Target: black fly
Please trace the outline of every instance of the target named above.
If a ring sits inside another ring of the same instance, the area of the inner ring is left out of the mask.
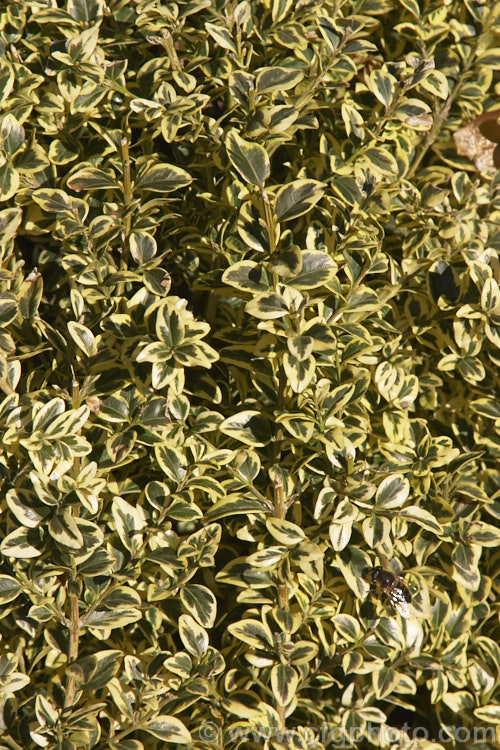
[[[411,603],[412,599],[410,592],[405,584],[402,576],[393,573],[379,566],[368,569],[365,578],[375,586],[377,590],[381,591],[393,609],[399,613],[402,617],[406,618],[410,617],[409,603]]]

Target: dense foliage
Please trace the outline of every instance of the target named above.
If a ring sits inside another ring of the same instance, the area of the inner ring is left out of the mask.
[[[166,742],[193,748],[415,748],[496,747],[495,731],[500,722],[500,530],[500,388],[500,181],[491,155],[500,139],[495,114],[468,144],[483,159],[475,162],[452,136],[499,103],[500,3],[487,0],[268,0],[166,2],[161,0],[5,0],[0,6],[0,320],[1,453],[0,636],[1,750],[56,748],[63,750],[159,750]],[[404,578],[413,598],[408,619],[391,607],[388,593],[370,584],[366,571],[379,564]]]

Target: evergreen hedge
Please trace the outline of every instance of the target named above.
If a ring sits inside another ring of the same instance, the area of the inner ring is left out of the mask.
[[[0,600],[0,750],[158,750],[167,744],[202,750],[225,748],[493,748],[500,719],[499,574],[500,458],[500,205],[498,99],[500,91],[500,3],[489,0],[196,0],[175,3],[158,0],[4,0],[0,8],[0,406],[1,431]],[[395,588],[412,593],[408,617],[390,605]],[[394,587],[378,587],[371,568],[384,567]]]

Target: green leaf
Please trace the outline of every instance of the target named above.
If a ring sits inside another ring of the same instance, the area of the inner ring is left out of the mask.
[[[380,700],[391,694],[395,689],[399,681],[398,673],[393,669],[385,666],[380,669],[373,672],[373,686],[377,699]]]
[[[80,685],[89,690],[97,690],[105,687],[110,680],[114,677],[123,657],[122,651],[114,649],[100,651],[77,660],[68,666],[67,671],[76,681]]]
[[[50,424],[45,423],[45,437],[53,440],[68,435],[78,433],[83,427],[89,416],[89,406],[83,405],[77,409],[65,411],[54,417]]]
[[[285,91],[295,87],[304,78],[304,72],[298,69],[279,67],[273,67],[259,70],[256,77],[256,88],[258,93],[261,94],[277,91]]]
[[[68,510],[61,512],[60,516],[55,516],[49,520],[48,528],[49,532],[53,539],[64,547],[75,550],[79,550],[83,547],[84,541],[83,537],[75,521]]]
[[[407,520],[413,522],[425,529],[441,536],[442,530],[441,525],[433,515],[424,509],[417,506],[407,506],[398,511],[398,516]]]
[[[182,745],[192,743],[192,738],[190,733],[183,723],[176,717],[164,714],[160,714],[153,718],[148,720],[142,727],[142,729],[157,738],[166,742],[176,743]]]
[[[352,140],[351,136],[360,141],[363,141],[365,136],[365,129],[363,117],[359,111],[353,106],[345,102],[341,106],[341,114],[346,130],[347,136]]]
[[[332,617],[332,622],[339,633],[349,642],[357,642],[361,637],[361,628],[358,620],[352,616],[347,614],[339,614]]]
[[[15,166],[21,175],[32,175],[45,169],[50,163],[48,158],[43,148],[36,143],[29,148],[25,149],[22,153],[18,154],[15,159]]]
[[[267,267],[271,273],[276,273],[285,278],[289,278],[298,274],[302,267],[302,253],[299,247],[293,244],[291,247],[281,250],[269,263]]]
[[[443,100],[447,99],[449,95],[449,88],[447,79],[444,73],[438,70],[429,70],[426,75],[425,78],[421,81],[420,86],[431,94]],[[416,3],[416,0],[406,0],[407,3],[411,1]]]
[[[133,506],[121,497],[115,497],[112,504],[112,513],[115,524],[116,530],[124,546],[131,552],[138,550],[142,543],[142,530],[146,525],[146,520],[144,510],[139,506]]]
[[[298,666],[309,663],[318,655],[319,649],[318,644],[310,641],[295,641],[293,648],[289,653],[289,658],[290,662]]]
[[[352,533],[352,523],[339,523],[335,522],[330,525],[329,531],[329,535],[333,550],[339,552],[345,549],[349,543]]]
[[[378,309],[381,304],[375,291],[368,287],[363,285],[361,285],[349,298],[347,304],[344,309],[349,312],[363,313],[372,312]]]
[[[273,636],[271,631],[268,626],[257,620],[253,619],[247,619],[239,622],[229,624],[227,628],[229,633],[246,644],[254,648],[267,650],[273,648]]]
[[[251,261],[240,261],[230,266],[223,274],[222,279],[223,283],[228,284],[233,287],[242,291],[265,292],[271,288],[271,281],[266,271],[261,264]]]
[[[282,424],[289,433],[298,440],[305,443],[309,442],[313,437],[316,425],[315,420],[308,415],[300,412],[293,413],[287,412],[288,413],[279,414],[276,418],[276,423]]]
[[[176,448],[163,445],[159,445],[154,447],[155,456],[159,466],[170,480],[179,482],[183,481],[186,475],[186,459],[182,451]]]
[[[243,497],[240,495],[227,497],[219,501],[210,509],[206,512],[205,517],[207,520],[214,521],[228,516],[255,513],[266,513],[270,512],[270,508],[265,505],[262,501],[254,497]]]
[[[454,714],[468,713],[468,715],[475,705],[475,699],[471,692],[464,690],[449,691],[443,695],[443,702]]]
[[[310,356],[305,359],[298,359],[288,352],[283,355],[283,365],[289,385],[295,393],[301,393],[305,391],[313,379],[316,371],[316,361],[314,357]]]
[[[6,58],[5,57],[0,65],[0,101],[6,101],[12,90],[16,76],[15,75],[13,66],[8,64]]]
[[[500,47],[488,47],[488,48],[480,54],[478,56],[478,62],[483,66],[491,68],[494,70],[500,70]]]
[[[157,245],[156,241],[152,235],[148,233],[142,233],[132,232],[129,238],[129,244],[131,256],[138,265],[141,265],[149,261],[154,258],[157,252]]]
[[[24,145],[26,138],[24,129],[12,113],[5,114],[0,121],[0,143],[3,152],[12,156],[18,152]]]
[[[263,320],[269,320],[284,317],[289,311],[288,306],[282,296],[276,292],[267,292],[258,294],[245,305],[245,311],[249,314]]]
[[[500,706],[497,704],[486,704],[474,709],[474,715],[478,720],[483,722],[487,724],[493,723],[494,724],[500,724]]]
[[[477,591],[480,585],[481,577],[478,566],[481,555],[481,547],[475,545],[471,547],[459,542],[452,552],[451,559],[453,566],[453,579],[470,591]]]
[[[333,180],[332,185],[334,190],[347,205],[354,206],[358,204],[362,201],[363,197],[354,178],[347,175],[336,175]]]
[[[18,595],[22,592],[22,585],[14,578],[7,575],[0,575],[0,604],[5,604],[16,599]]]
[[[201,658],[208,648],[209,644],[209,639],[206,631],[194,618],[189,615],[180,615],[178,620],[179,626],[179,635],[184,646],[189,653],[198,658]]]
[[[336,523],[350,523],[356,520],[358,516],[358,511],[355,505],[349,499],[342,499],[336,505],[333,517]],[[327,492],[330,492],[329,488],[325,488]]]
[[[58,713],[54,705],[51,701],[41,694],[37,694],[35,702],[35,711],[38,722],[43,726],[55,727],[58,720]]]
[[[236,55],[238,52],[236,45],[229,32],[226,28],[206,22],[205,25],[206,30],[219,46],[232,52]]]
[[[288,554],[288,550],[285,546],[275,546],[267,547],[252,554],[247,557],[246,560],[252,567],[263,568],[271,568],[282,561]]]
[[[8,200],[15,194],[19,187],[20,181],[19,173],[7,162],[0,167],[0,200],[3,201]]]
[[[426,103],[420,100],[411,98],[413,99],[407,99],[394,110],[394,115],[407,124],[414,127],[421,126],[426,128],[432,125],[431,109]]]
[[[22,219],[22,210],[19,208],[5,208],[0,211],[0,244],[6,244],[16,236],[18,227],[20,226]]]
[[[362,523],[362,533],[367,543],[371,548],[375,548],[379,545],[389,541],[390,538],[391,526],[389,518],[374,516],[372,516],[365,519]]]
[[[118,188],[118,184],[115,178],[102,170],[91,166],[87,166],[80,169],[71,175],[67,182],[69,188],[78,192],[83,190]]]
[[[250,484],[259,474],[261,467],[261,463],[258,454],[253,451],[239,451],[233,463],[238,475],[246,482]]]
[[[239,235],[245,245],[260,252],[268,252],[270,245],[270,240],[266,225],[261,219],[259,209],[250,201],[245,201],[241,207],[238,218],[237,229]]]
[[[342,36],[328,17],[319,15],[317,19],[320,31],[329,49],[330,53],[335,53],[337,50],[341,41]]]
[[[50,144],[48,151],[48,156],[51,163],[58,165],[63,165],[68,164],[78,158],[78,152],[67,143],[58,139],[54,139]]]
[[[420,9],[419,4],[417,0],[399,0],[400,4],[409,11],[416,17],[414,18],[420,19]]]
[[[1,681],[0,686],[0,690],[3,695],[13,693],[18,691],[30,684],[30,677],[17,671],[2,675],[1,664],[0,662],[0,677]]]
[[[373,69],[368,78],[370,89],[377,98],[386,108],[389,107],[393,99],[395,90],[396,80],[393,76],[383,69]]]
[[[275,209],[278,221],[285,221],[293,219],[306,213],[320,200],[324,193],[324,184],[315,180],[300,179],[292,182],[286,185],[279,190],[276,195]]]
[[[192,177],[184,170],[179,167],[168,164],[156,164],[146,170],[141,176],[135,185],[136,189],[164,193],[168,193],[187,186],[192,183]]]
[[[484,284],[481,294],[481,309],[488,314],[500,315],[500,288],[498,282],[492,278],[487,278]]]
[[[235,414],[225,419],[219,426],[219,430],[223,433],[246,444],[254,447],[267,445],[270,441],[272,436],[270,425],[268,420],[262,416],[260,412],[253,410],[247,410]]]
[[[205,586],[198,584],[187,584],[181,588],[180,593],[181,602],[191,615],[196,619],[199,624],[206,628],[210,628],[214,626],[217,609],[217,603],[214,595],[211,590]]]
[[[393,155],[387,150],[381,147],[373,147],[367,149],[364,155],[369,164],[372,169],[377,170],[383,175],[395,176],[398,172],[398,165]]]
[[[54,398],[47,402],[39,409],[33,419],[33,430],[45,430],[51,422],[58,416],[64,413],[65,409],[65,401],[61,398]]]
[[[266,526],[271,535],[281,544],[293,546],[298,544],[306,538],[304,531],[294,523],[283,519],[273,518],[268,518],[266,521]]]
[[[289,705],[294,698],[299,682],[298,674],[290,665],[284,664],[274,665],[270,673],[271,688],[278,705],[285,706]]]
[[[261,145],[249,142],[240,137],[237,131],[233,130],[228,133],[226,140],[226,147],[229,158],[233,166],[239,173],[244,180],[263,189],[266,181],[270,174],[270,166],[269,157],[266,151]]]
[[[86,216],[88,212],[88,206],[82,201],[70,196],[62,190],[58,189],[41,189],[33,192],[32,196],[36,203],[44,210],[49,212],[70,214],[73,217],[78,216],[81,218]]]
[[[376,497],[376,502],[377,506],[387,509],[398,507],[402,505],[408,497],[410,489],[410,485],[408,479],[401,474],[394,474],[383,479],[377,490]]]
[[[186,337],[186,328],[185,323],[188,320],[183,315],[181,310],[176,309],[167,301],[162,304],[159,312],[157,316],[155,329],[158,339],[166,345],[170,349],[174,349],[180,345]],[[208,331],[205,323],[199,331],[203,333]]]
[[[98,19],[102,17],[105,9],[104,0],[68,0],[67,7],[68,13],[77,21],[83,23],[95,23]]]
[[[101,610],[93,610],[81,618],[81,626],[92,628],[98,630],[105,630],[118,628],[122,628],[141,619],[142,615],[138,609],[117,609],[113,611]]]
[[[80,349],[89,357],[93,356],[97,350],[97,343],[93,334],[86,326],[75,321],[69,321],[67,324],[68,330],[72,338]]]
[[[307,250],[301,253],[302,265],[300,272],[289,279],[288,283],[301,290],[317,288],[328,284],[335,279],[338,266],[328,254],[321,252]]]
[[[0,295],[0,326],[7,326],[14,321],[18,313],[18,305],[16,296],[10,292],[5,292]]]
[[[36,557],[42,554],[42,545],[38,531],[38,529],[21,527],[14,530],[3,539],[0,545],[0,551],[4,556],[22,559],[28,559]]]
[[[363,575],[366,569],[371,567],[372,564],[369,557],[363,550],[351,547],[343,550],[335,555],[335,563],[340,570],[348,585],[359,599],[365,599],[369,592],[369,584],[364,580]]]
[[[470,525],[466,532],[466,539],[471,544],[477,544],[483,547],[496,547],[500,546],[500,529],[484,522],[477,521]]]

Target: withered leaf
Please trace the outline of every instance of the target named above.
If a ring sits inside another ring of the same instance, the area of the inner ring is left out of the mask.
[[[500,108],[482,114],[462,128],[455,132],[453,136],[458,154],[467,156],[475,165],[478,171],[485,171],[500,166],[500,122]]]

